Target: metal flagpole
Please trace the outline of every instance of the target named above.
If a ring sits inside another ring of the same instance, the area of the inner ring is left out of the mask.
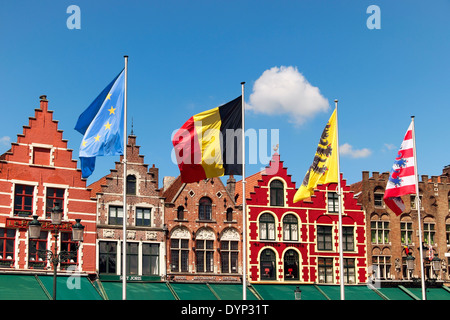
[[[416,199],[416,205],[418,214],[419,242],[421,276],[422,296],[422,300],[426,300],[425,280],[424,271],[424,259],[423,252],[422,229],[422,223],[420,211],[421,203],[419,194],[418,179],[418,169],[416,152],[415,135],[415,131],[414,116],[411,116],[412,122],[412,127],[413,149],[415,170],[415,175],[416,175],[415,179]]]
[[[243,274],[242,278],[243,288],[243,300],[247,300],[246,287],[247,289],[247,278],[246,274],[247,262],[246,250],[247,246],[246,235],[246,191],[245,168],[245,107],[244,92],[244,88],[245,82],[241,82],[242,94],[242,179],[243,193],[242,197],[243,213],[243,223],[242,227],[243,231],[243,251],[242,249],[243,255]]]
[[[338,227],[339,249],[340,281],[340,292],[341,300],[345,300],[344,280],[344,273],[343,252],[343,241],[342,234],[343,236],[342,227],[342,196],[343,196],[341,188],[340,173],[340,166],[339,145],[339,141],[338,118],[338,101],[336,98],[335,102],[336,112],[336,138],[337,160],[338,182],[338,202],[339,210]]]
[[[123,286],[122,291],[122,299],[126,301],[126,276],[127,272],[126,267],[126,255],[127,249],[126,245],[127,235],[127,204],[126,189],[127,167],[127,75],[128,57],[129,56],[125,55],[125,68],[124,91],[124,116],[123,149],[124,147],[123,154],[123,234],[122,257],[122,282]]]

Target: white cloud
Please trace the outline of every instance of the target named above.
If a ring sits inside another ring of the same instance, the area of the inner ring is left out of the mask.
[[[347,143],[345,143],[339,147],[339,151],[340,155],[352,157],[350,158],[364,158],[370,156],[372,152],[371,150],[367,148],[359,149],[354,149],[352,148],[354,147]]]
[[[10,137],[8,136],[2,136],[4,137],[0,137],[0,145],[5,146],[9,145],[10,143]]]
[[[302,74],[298,71],[296,67],[288,66],[289,67],[282,66],[280,67],[274,67],[265,71],[254,83],[253,90],[249,97],[247,108],[256,113],[261,113],[269,115],[282,114],[286,114],[290,117],[290,121],[299,125],[305,122],[305,120],[312,117],[319,112],[325,112],[329,110],[329,105],[328,100],[321,95],[319,88],[312,86]]]

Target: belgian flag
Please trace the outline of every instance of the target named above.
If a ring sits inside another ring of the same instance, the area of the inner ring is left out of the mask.
[[[228,175],[242,175],[242,96],[239,97],[221,106],[202,112],[191,117],[174,135],[172,140],[182,180],[185,183],[196,182],[204,179]]]

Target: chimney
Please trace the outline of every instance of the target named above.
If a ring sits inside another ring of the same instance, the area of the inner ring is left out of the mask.
[[[40,109],[43,111],[47,111],[48,109],[48,103],[47,96],[45,95],[41,95],[40,98]]]
[[[235,190],[236,180],[235,180],[233,175],[230,175],[228,181],[227,179],[227,184],[226,188],[229,194],[234,198],[235,192]]]

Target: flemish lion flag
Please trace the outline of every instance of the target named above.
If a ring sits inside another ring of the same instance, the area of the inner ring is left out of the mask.
[[[335,109],[324,129],[319,142],[312,165],[309,168],[300,187],[294,196],[294,203],[310,197],[314,194],[314,188],[319,184],[334,183],[338,182],[337,147],[337,138],[336,109]]]
[[[173,136],[172,141],[180,172],[182,181],[185,183],[196,182],[204,179],[228,175],[242,175],[242,96],[239,97],[221,106],[202,112],[191,117]]]

